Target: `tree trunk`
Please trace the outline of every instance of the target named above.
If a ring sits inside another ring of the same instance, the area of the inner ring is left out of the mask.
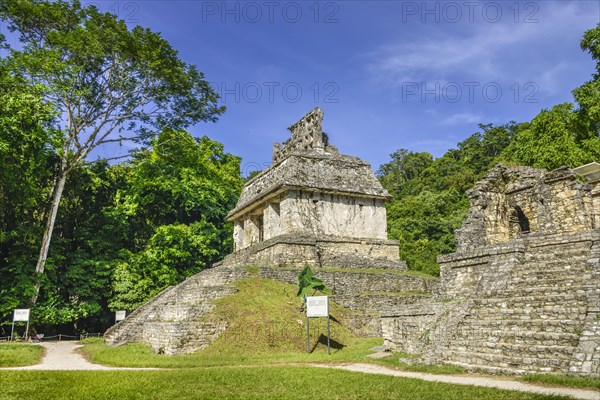
[[[36,275],[35,292],[31,299],[32,305],[36,304],[39,295],[40,287],[40,278],[44,271],[46,261],[53,232],[55,222],[59,206],[64,188],[68,173],[68,171],[65,165],[61,165],[60,174],[56,183],[52,197],[51,207],[49,212],[37,262],[36,267]]]

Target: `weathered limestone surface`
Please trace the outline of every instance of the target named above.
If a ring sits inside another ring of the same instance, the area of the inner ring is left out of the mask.
[[[134,341],[149,343],[156,351],[170,354],[192,352],[208,345],[227,329],[227,323],[208,321],[206,317],[214,308],[214,300],[235,293],[234,281],[251,275],[243,267],[256,266],[260,277],[296,284],[298,272],[309,264],[332,291],[333,301],[353,311],[345,323],[356,332],[368,336],[383,336],[388,346],[399,351],[422,354],[421,363],[443,362],[486,371],[511,373],[548,372],[600,377],[600,180],[582,181],[568,168],[546,171],[523,167],[496,166],[470,193],[471,209],[462,227],[456,232],[457,252],[439,257],[442,281],[411,275],[398,255],[398,241],[387,240],[385,202],[390,196],[381,186],[367,162],[338,153],[322,130],[323,112],[317,108],[291,127],[291,139],[274,146],[273,165],[247,183],[237,204],[228,217],[234,224],[235,251],[216,266],[164,291],[105,333],[110,344]]]
[[[235,288],[230,285],[235,279],[248,276],[244,266],[259,266],[259,276],[294,284],[301,269],[308,265],[313,267],[333,292],[333,300],[353,310],[353,316],[345,323],[357,333],[372,336],[381,336],[380,312],[419,301],[439,290],[439,281],[405,274],[406,264],[399,260],[398,241],[388,240],[385,203],[390,196],[379,183],[369,164],[357,158],[339,154],[322,131],[322,110],[315,109],[290,128],[291,138],[282,145],[274,145],[273,165],[246,183],[237,204],[228,217],[234,224],[235,251],[215,267],[190,278],[185,282],[162,293],[105,333],[109,343],[136,341],[150,343],[155,350],[170,354],[189,352],[205,347],[226,329],[226,325],[205,321],[205,317],[213,308],[213,300],[235,292]]]
[[[336,149],[329,145],[327,136],[322,132],[323,111],[316,108],[290,128],[293,136],[281,147],[275,145],[272,165],[245,184],[235,209],[228,214],[228,220],[233,221],[235,250],[241,250],[266,240],[283,235],[331,236],[367,239],[387,239],[385,201],[390,198],[389,193],[382,187],[368,163],[357,158],[339,154]]]
[[[368,268],[373,269],[386,268],[400,270],[406,270],[406,263],[399,261],[398,248],[398,242],[392,240],[344,238],[329,236],[292,235],[288,234],[269,239],[228,255],[224,260],[224,265],[235,266],[253,265],[258,266],[282,266],[303,267],[307,265],[319,267],[352,268]]]
[[[528,167],[511,167],[497,166],[470,191],[471,205],[469,214],[461,229],[456,232],[458,252],[469,249],[480,249],[486,246],[508,241],[524,233],[534,232],[539,234],[583,231],[591,229],[595,226],[595,215],[591,188],[589,184],[577,180],[576,174],[565,167],[549,172]]]
[[[578,180],[569,169],[560,169],[549,172],[520,167],[514,168],[498,166],[471,191],[471,210],[462,228],[457,233],[458,248],[456,253],[439,257],[442,277],[442,292],[431,302],[384,314],[382,321],[382,331],[387,344],[398,350],[423,354],[422,362],[444,362],[487,371],[516,373],[537,372],[569,373],[600,378],[600,230],[597,225],[600,209],[593,206],[591,186]]]
[[[434,292],[440,291],[439,280],[433,278],[428,279],[392,270],[387,271],[351,270],[318,268],[314,271],[332,291],[332,301],[349,309],[355,313],[350,321],[344,321],[354,332],[365,336],[374,337],[381,337],[381,326],[380,317],[381,313],[430,298]],[[283,268],[263,267],[258,271],[261,277],[293,284],[297,284],[298,269],[290,268]]]
[[[106,331],[104,336],[108,344],[114,345],[119,343],[138,342],[150,344],[155,352],[169,354],[179,354],[192,352],[205,347],[226,330],[227,325],[221,322],[206,321],[204,317],[214,309],[214,300],[234,293],[238,290],[232,284],[236,280],[250,276],[246,270],[239,268],[216,267],[204,271],[187,279],[179,285],[168,288],[129,315],[125,320],[118,323]]]

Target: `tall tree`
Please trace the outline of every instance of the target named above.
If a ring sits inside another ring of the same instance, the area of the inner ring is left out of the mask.
[[[574,167],[600,159],[600,24],[594,28],[586,31],[581,41],[582,50],[589,52],[596,63],[596,71],[592,74],[592,79],[573,91],[576,104],[568,103],[560,104],[548,109],[543,110],[529,123],[521,125],[515,138],[504,152],[503,156],[506,160],[536,167],[551,169],[564,165]]]
[[[161,133],[152,143],[152,148],[136,152],[130,165],[130,173],[126,188],[117,192],[115,207],[106,211],[115,219],[123,221],[132,232],[136,240],[122,251],[122,257],[116,264],[113,276],[113,295],[109,304],[111,308],[131,310],[136,308],[159,291],[170,285],[177,284],[186,277],[198,272],[220,259],[231,251],[232,226],[224,221],[228,211],[233,208],[241,190],[240,159],[223,151],[223,145],[204,137],[196,140],[188,132],[168,130]]]
[[[52,107],[43,102],[37,89],[10,75],[0,62],[0,299],[0,318],[20,305],[23,292],[31,296],[32,277],[26,266],[31,264],[31,260],[25,258],[36,251],[43,225],[43,210],[48,197],[48,190],[51,185],[52,173],[58,163],[50,144],[54,138],[51,123],[53,115]]]
[[[225,108],[217,106],[218,96],[195,67],[184,63],[170,44],[158,34],[139,26],[131,29],[114,15],[100,12],[93,6],[84,7],[78,2],[32,0],[32,1],[0,1],[0,18],[7,23],[10,30],[19,32],[22,50],[11,49],[4,62],[12,75],[43,89],[42,97],[56,108],[56,123],[60,134],[57,141],[60,161],[53,188],[48,216],[36,266],[38,277],[43,274],[54,226],[66,180],[71,172],[96,148],[109,143],[138,142],[147,140],[161,129],[179,129],[201,121],[215,121]],[[32,302],[37,302],[38,284]]]
[[[408,262],[409,268],[435,275],[439,273],[439,267],[436,262],[436,255],[450,252],[455,249],[454,229],[459,228],[468,210],[468,200],[465,192],[498,161],[499,156],[515,135],[518,127],[516,123],[512,122],[503,126],[480,125],[481,132],[477,132],[458,144],[457,149],[451,149],[435,161],[429,153],[416,153],[401,149],[391,155],[391,161],[381,166],[377,174],[382,184],[395,198],[387,204],[389,237],[400,240],[400,257]]]

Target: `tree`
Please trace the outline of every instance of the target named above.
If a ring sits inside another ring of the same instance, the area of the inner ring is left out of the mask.
[[[380,179],[382,183],[392,194],[398,194],[401,185],[416,178],[420,173],[432,164],[433,160],[433,156],[429,153],[425,152],[417,153],[403,149],[399,149],[390,155],[391,161],[380,166],[376,174]]]
[[[465,193],[479,179],[498,161],[500,155],[513,138],[519,125],[512,122],[503,126],[480,125],[480,130],[458,144],[457,148],[448,150],[443,156],[434,160],[429,153],[416,153],[401,149],[391,155],[392,160],[381,167],[378,172],[381,183],[394,197],[387,205],[388,226],[389,236],[400,241],[400,257],[407,261],[409,268],[435,275],[439,274],[439,267],[436,262],[436,256],[453,251],[455,247],[454,230],[459,228],[468,210],[468,199]]]
[[[542,110],[531,122],[520,127],[515,138],[507,148],[503,155],[505,160],[527,165],[549,169],[553,169],[563,165],[575,167],[600,159],[600,25],[594,28],[586,31],[581,41],[581,49],[588,52],[597,63],[593,79],[572,91],[577,105],[570,103],[559,104],[549,109]]]
[[[0,299],[0,318],[20,306],[23,294],[33,295],[31,274],[28,268],[31,264],[28,255],[35,253],[42,231],[43,207],[48,197],[48,190],[57,161],[50,146],[53,139],[53,131],[51,125],[54,109],[42,101],[38,89],[9,74],[4,65],[0,62]]]
[[[581,49],[590,53],[592,57],[596,62],[596,70],[593,75],[593,79],[573,91],[573,94],[580,107],[578,111],[580,121],[581,121],[580,131],[588,132],[590,137],[596,136],[600,135],[600,25],[587,31],[581,41]]]
[[[233,208],[241,190],[240,158],[224,153],[223,145],[207,138],[194,139],[187,131],[162,131],[152,142],[152,148],[136,152],[129,166],[129,173],[126,187],[117,193],[115,206],[106,210],[116,221],[122,221],[130,232],[123,236],[135,238],[122,252],[115,266],[112,280],[113,294],[108,305],[113,309],[133,310],[167,286],[177,284],[186,277],[201,271],[230,252],[232,245],[232,226],[224,221],[228,211]]]
[[[36,267],[38,278],[43,274],[55,222],[65,183],[70,173],[87,158],[92,150],[107,143],[140,142],[147,140],[163,129],[179,129],[201,121],[215,121],[225,109],[216,104],[218,97],[196,68],[181,61],[176,51],[160,35],[142,27],[128,28],[124,22],[110,13],[101,13],[93,6],[83,7],[78,0],[70,3],[64,0],[0,1],[0,19],[7,22],[10,30],[18,32],[23,46],[21,50],[12,49],[3,62],[14,77],[27,81],[32,86],[41,89],[44,100],[55,108],[55,123],[58,129],[57,147],[59,162],[52,193],[48,216]],[[38,284],[32,302],[37,302]]]
[[[300,273],[298,276],[298,289],[297,296],[303,298],[304,302],[306,297],[311,292],[313,296],[315,292],[320,292],[326,294],[330,292],[330,291],[321,279],[314,276],[312,269],[307,265]]]

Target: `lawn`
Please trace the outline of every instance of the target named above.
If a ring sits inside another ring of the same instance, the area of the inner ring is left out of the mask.
[[[374,352],[370,349],[383,343],[381,339],[365,339],[359,340],[350,347],[342,349],[333,349],[331,355],[328,355],[325,348],[318,348],[310,354],[301,351],[279,352],[243,352],[237,353],[229,351],[218,352],[211,350],[200,351],[192,354],[185,355],[167,356],[154,353],[148,345],[136,343],[115,347],[105,345],[102,340],[94,339],[84,341],[85,345],[80,351],[92,362],[105,365],[124,367],[190,368],[203,367],[298,363],[344,363],[351,362],[372,363],[406,371],[423,372],[438,374],[456,374],[465,373],[464,369],[449,365],[409,365],[403,364],[398,360],[408,355],[394,352],[391,357],[383,359],[372,359],[365,357]]]
[[[531,374],[520,378],[524,381],[537,384],[541,384],[545,386],[562,387],[572,387],[586,389],[595,389],[600,390],[600,379],[591,378],[587,377],[571,376],[547,374]]]
[[[373,360],[366,357],[374,346],[382,345],[382,339],[362,338],[354,335],[342,322],[351,316],[350,311],[336,305],[331,305],[333,346],[331,355],[327,354],[325,342],[326,319],[311,320],[311,354],[306,353],[305,321],[298,309],[299,303],[293,286],[255,278],[237,282],[239,292],[218,301],[216,310],[206,320],[226,319],[229,324],[228,331],[207,348],[190,355],[170,356],[155,354],[149,346],[135,343],[116,347],[106,346],[101,339],[88,339],[80,351],[95,363],[117,366],[171,368],[159,371],[0,371],[0,399],[80,400],[91,399],[289,399],[425,399],[429,400],[442,399],[561,399],[556,397],[479,387],[455,385],[381,375],[366,374],[298,365],[304,363],[370,362],[406,370],[436,373],[462,373],[462,369],[451,366],[409,366],[400,364],[399,358],[412,356],[398,353],[384,360]],[[40,346],[19,345],[33,349]]]
[[[57,399],[64,400],[167,399],[171,400],[184,399],[326,399],[330,400],[339,399],[456,400],[473,399],[484,400],[559,399],[564,398],[478,387],[455,385],[404,378],[356,373],[346,371],[296,366],[284,366],[264,367],[223,367],[153,371],[0,371],[2,385],[0,400],[50,400]]]
[[[4,342],[0,344],[0,367],[12,367],[33,365],[38,363],[43,356],[44,350],[42,346],[23,343],[8,343]]]
[[[373,362],[390,366],[400,367],[399,358],[407,355],[395,354],[392,358],[374,361],[368,358],[372,348],[383,343],[382,338],[365,338],[354,335],[344,322],[353,316],[351,311],[334,303],[330,305],[332,346],[331,355],[327,354],[327,327],[326,318],[311,319],[311,354],[306,353],[306,321],[299,307],[302,301],[296,297],[297,287],[267,279],[251,278],[237,281],[239,292],[216,301],[217,306],[211,315],[206,317],[207,321],[227,321],[228,330],[207,348],[190,355],[167,356],[154,354],[150,347],[142,344],[130,344],[118,347],[105,346],[101,340],[88,340],[82,351],[92,362],[106,365],[132,367],[188,368],[192,367],[253,365],[260,364],[320,362]],[[462,369],[452,366],[406,366],[402,369],[436,373],[462,373]]]

